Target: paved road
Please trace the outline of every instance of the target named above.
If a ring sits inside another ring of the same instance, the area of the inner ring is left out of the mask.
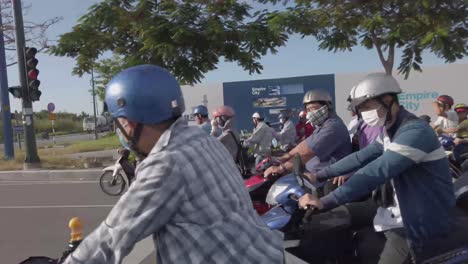
[[[58,144],[71,143],[81,141],[90,140],[94,139],[94,133],[90,133],[92,134],[74,134],[59,136],[56,137],[56,143]],[[38,147],[42,147],[53,143],[52,138],[51,136],[49,140],[44,140],[37,138],[36,137],[36,142]],[[4,144],[0,144],[0,150],[4,150]],[[100,133],[99,136],[102,136],[107,134],[109,132],[103,132],[105,133]],[[24,140],[23,138],[22,145],[23,146],[24,144]],[[19,147],[18,146],[15,142],[15,147]]]
[[[97,182],[89,181],[24,182],[14,182],[0,181],[0,249],[1,263],[17,263],[30,256],[38,256],[43,255],[51,257],[60,256],[62,251],[66,248],[70,232],[67,226],[70,218],[77,216],[81,217],[84,227],[84,235],[89,234],[106,216],[118,199],[102,193]],[[155,249],[150,238],[138,244],[130,256],[126,259],[125,263],[155,263],[155,256],[151,252]]]

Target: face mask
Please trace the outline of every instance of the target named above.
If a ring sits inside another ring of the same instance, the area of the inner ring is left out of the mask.
[[[378,114],[380,107],[378,108],[373,110],[360,112],[363,120],[368,126],[373,127],[381,127],[385,125],[386,117],[384,117],[380,118]]]
[[[121,144],[125,149],[130,150],[131,150],[131,149],[124,137],[121,131],[119,130],[121,129],[116,129],[116,132],[119,138]]]
[[[138,148],[134,142],[138,141],[133,139],[129,141],[128,142],[125,136],[124,137],[124,132],[120,131],[122,130],[118,128],[117,127],[116,132],[119,138],[121,145],[125,148],[135,153],[136,157],[140,159],[141,160],[145,159],[148,154],[149,153],[144,153],[138,149]],[[140,134],[142,129],[143,129],[143,125],[139,124],[138,124],[136,128],[135,132],[138,136]]]
[[[307,113],[307,118],[310,123],[315,126],[319,126],[323,124],[328,118],[329,114],[328,107],[329,106],[325,105],[318,109]]]
[[[283,124],[285,123],[285,119],[281,118],[283,119],[280,119],[280,123]]]

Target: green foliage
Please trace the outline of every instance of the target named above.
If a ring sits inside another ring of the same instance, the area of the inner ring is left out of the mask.
[[[350,1],[346,0],[333,1],[315,0],[295,0],[295,5],[282,12],[274,12],[269,15],[270,26],[273,30],[290,33],[298,33],[304,36],[314,36],[319,42],[319,48],[334,52],[350,50],[356,45],[360,45],[370,49],[377,49],[381,61],[386,71],[390,73],[393,68],[394,60],[394,48],[400,48],[404,50],[398,70],[407,78],[411,70],[421,71],[422,58],[420,54],[424,51],[429,51],[448,62],[453,62],[467,55],[468,39],[468,6],[465,0],[415,0],[411,1],[397,0]],[[258,0],[259,2],[276,4],[283,1],[273,0]],[[383,57],[383,52],[388,52],[387,58]]]
[[[220,0],[212,1],[201,0],[179,1],[129,0],[105,0],[90,7],[88,13],[81,17],[71,32],[61,35],[56,46],[52,47],[48,52],[55,55],[72,57],[76,59],[76,66],[72,72],[80,76],[91,71],[92,66],[99,74],[98,92],[102,100],[103,88],[111,76],[123,68],[145,63],[160,65],[173,73],[181,83],[190,84],[200,82],[206,72],[216,69],[218,61],[222,56],[226,61],[237,62],[242,68],[250,73],[259,73],[263,68],[258,59],[269,52],[275,53],[277,47],[284,45],[287,38],[286,34],[269,28],[269,17],[265,11],[252,13],[247,1]],[[102,59],[104,53],[108,54],[113,53],[113,57]]]

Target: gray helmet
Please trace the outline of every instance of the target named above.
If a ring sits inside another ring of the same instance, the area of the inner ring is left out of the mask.
[[[312,102],[317,102],[321,101],[326,102],[330,105],[331,105],[333,100],[332,99],[331,95],[326,91],[320,90],[309,90],[305,95],[303,99],[303,103],[304,105],[308,104]]]
[[[350,99],[351,99],[349,108],[354,109],[361,104],[369,99],[376,98],[382,95],[389,94],[398,94],[402,92],[402,91],[396,79],[390,75],[383,73],[373,73],[368,75],[352,88],[350,94]]]

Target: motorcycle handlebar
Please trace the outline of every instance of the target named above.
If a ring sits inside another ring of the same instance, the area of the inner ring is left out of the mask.
[[[304,220],[308,222],[311,220],[312,216],[318,212],[318,209],[315,207],[308,206],[306,210],[306,212],[304,216]]]

